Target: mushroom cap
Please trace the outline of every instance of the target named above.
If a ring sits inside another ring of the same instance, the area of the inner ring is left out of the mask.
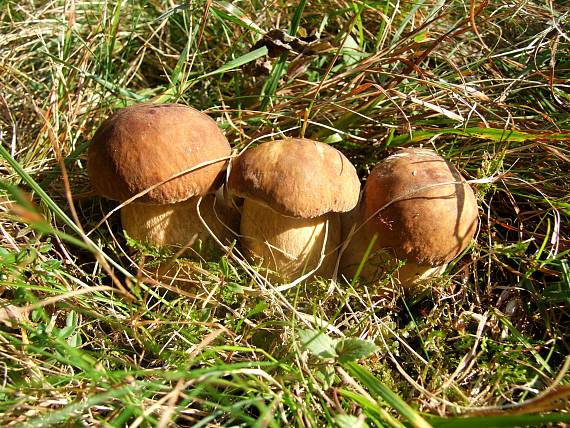
[[[151,187],[204,162],[230,156],[231,147],[213,119],[205,114],[194,109],[180,104],[138,104],[117,111],[104,121],[96,132],[89,148],[87,166],[91,182],[98,194],[113,200],[124,201]],[[166,204],[178,202],[213,191],[227,161],[223,160],[200,168],[170,180],[146,193],[136,201],[141,203]]]
[[[431,150],[414,148],[409,148],[397,152],[376,165],[368,178],[364,189],[363,204],[364,220],[373,216],[367,227],[373,233],[378,233],[378,244],[382,247],[392,249],[396,257],[415,263],[436,266],[449,262],[465,249],[475,234],[478,222],[478,208],[474,193],[454,166]]]
[[[360,184],[355,168],[343,154],[329,145],[307,139],[287,139],[264,143],[244,152],[232,162],[228,184],[231,192],[240,197],[252,199],[273,209],[282,214],[296,217],[313,218],[329,212],[342,212],[351,210],[358,203]]]

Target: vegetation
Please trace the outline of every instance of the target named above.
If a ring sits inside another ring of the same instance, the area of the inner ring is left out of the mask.
[[[190,1],[186,3],[63,0],[18,2],[0,1],[0,208],[0,426],[217,426],[458,427],[569,424],[570,201],[570,40],[568,2],[560,1],[317,1]],[[115,109],[141,101],[186,103],[214,116],[237,152],[248,145],[283,135],[310,137],[333,145],[353,160],[363,181],[374,164],[400,146],[429,146],[454,163],[477,191],[481,220],[476,241],[423,296],[405,297],[389,279],[373,286],[348,281],[301,283],[292,288],[260,279],[234,246],[213,262],[128,243],[113,204],[92,194],[85,170],[86,149],[97,126]]]

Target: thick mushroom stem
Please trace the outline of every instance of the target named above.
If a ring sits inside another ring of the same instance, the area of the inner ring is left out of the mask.
[[[329,277],[333,275],[338,255],[337,249],[341,239],[340,214],[331,212],[314,218],[302,218],[283,215],[272,209],[251,199],[245,199],[242,210],[241,225],[242,244],[253,260],[260,261],[262,266],[277,273],[278,277],[284,280],[292,280],[315,269],[314,275]]]
[[[179,203],[159,205],[155,204],[131,203],[121,208],[121,222],[126,233],[133,239],[159,247],[176,246],[181,247],[186,246],[190,248],[201,241],[201,252],[209,253],[219,249],[209,231],[203,226],[202,219],[222,243],[229,243],[237,237],[230,230],[238,230],[239,217],[237,212],[228,206],[216,195],[210,194],[203,197],[195,197]]]

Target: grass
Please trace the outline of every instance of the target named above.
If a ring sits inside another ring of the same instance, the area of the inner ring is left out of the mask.
[[[2,179],[0,189],[0,416],[1,426],[298,426],[377,427],[428,426],[531,426],[568,424],[570,301],[570,152],[569,148],[570,70],[569,16],[566,2],[451,1],[447,2],[332,1],[324,2],[195,1],[177,5],[171,2],[96,2],[55,0],[40,2],[0,1],[0,130]],[[423,296],[407,300],[388,280],[372,287],[341,281],[304,283],[285,292],[278,285],[257,280],[234,247],[217,260],[177,259],[168,273],[157,279],[156,268],[174,255],[170,251],[128,245],[115,214],[96,227],[115,205],[92,194],[85,170],[86,149],[95,129],[114,109],[141,101],[181,102],[206,111],[216,119],[235,149],[283,135],[311,137],[335,145],[353,161],[363,180],[377,162],[398,147],[425,145],[451,160],[472,184],[479,200],[481,221],[476,241]],[[297,37],[317,33],[320,39],[305,53],[284,52],[267,58],[268,46],[251,50],[264,33],[277,27]]]

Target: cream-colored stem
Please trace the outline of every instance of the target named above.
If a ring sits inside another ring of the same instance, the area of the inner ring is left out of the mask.
[[[121,219],[123,228],[130,237],[136,240],[160,247],[171,246],[176,247],[191,246],[199,240],[206,246],[213,242],[209,233],[203,226],[198,216],[197,205],[200,200],[199,196],[180,203],[164,205],[154,205],[135,203],[128,204],[121,209]],[[239,223],[238,214],[225,205],[214,195],[203,196],[200,205],[200,213],[206,222],[222,242],[230,242],[236,237],[228,229],[236,230]]]
[[[264,205],[258,203],[250,199],[246,199],[242,209],[241,225],[240,229],[242,244],[249,256],[264,267],[276,273],[281,280],[292,280],[299,277],[304,273],[316,269],[315,275],[329,277],[333,274],[338,253],[336,249],[339,245],[341,236],[340,219],[338,213],[328,213],[322,216],[308,219],[295,217],[285,216]],[[327,255],[321,260],[321,253]]]

